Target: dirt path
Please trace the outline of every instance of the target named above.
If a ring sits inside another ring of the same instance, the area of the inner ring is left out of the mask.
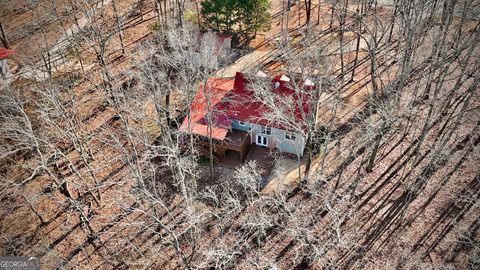
[[[64,33],[53,45],[46,55],[50,55],[50,59],[53,59],[51,63],[52,65],[52,69],[62,69],[62,65],[66,65],[69,63],[64,63],[61,61],[66,61],[63,54],[73,42],[75,35],[85,28],[90,23],[90,16],[93,16],[98,10],[106,7],[113,0],[105,0],[97,3],[87,14],[76,20],[76,23],[67,28]],[[42,60],[17,70],[16,75],[22,78],[38,81],[43,81],[49,77],[48,72],[44,71],[44,64]],[[86,71],[95,65],[90,65],[85,67]]]

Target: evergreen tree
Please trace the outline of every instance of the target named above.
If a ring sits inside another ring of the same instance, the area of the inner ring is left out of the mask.
[[[241,22],[245,28],[244,31],[248,33],[254,32],[254,35],[256,35],[257,31],[267,29],[270,27],[270,23],[271,17],[269,11],[270,4],[268,0],[241,0],[237,2],[239,2],[242,8],[240,10]]]
[[[244,34],[254,32],[255,34],[259,30],[268,28],[270,23],[270,15],[268,11],[270,5],[268,0],[207,0],[202,2],[202,9],[201,13],[204,20],[204,26],[221,33],[230,34]]]

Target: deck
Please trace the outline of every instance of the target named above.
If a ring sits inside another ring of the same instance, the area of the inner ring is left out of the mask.
[[[225,159],[227,155],[231,156],[231,151],[238,153],[240,163],[244,161],[248,152],[250,148],[250,135],[246,132],[238,130],[232,129],[227,134],[223,141],[218,141],[214,140],[214,152],[215,162],[219,162],[220,160]],[[203,150],[201,151],[207,153],[209,151],[205,152],[207,149],[208,151],[209,143],[207,139],[203,139],[198,141],[202,146]]]
[[[227,133],[226,137],[223,142],[219,144],[219,146],[223,147],[227,150],[231,150],[241,153],[239,152],[244,152],[246,147],[250,145],[250,135],[246,132],[238,130],[232,129]],[[246,151],[242,156],[246,155]]]

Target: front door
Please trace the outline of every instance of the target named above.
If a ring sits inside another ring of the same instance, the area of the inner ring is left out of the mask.
[[[258,135],[257,134],[256,140],[256,144],[258,145],[267,147],[268,143],[268,138],[266,136]]]

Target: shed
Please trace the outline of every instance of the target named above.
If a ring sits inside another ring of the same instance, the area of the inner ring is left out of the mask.
[[[1,85],[10,83],[10,79],[12,75],[11,75],[9,67],[6,59],[10,56],[16,53],[15,52],[15,51],[8,49],[4,48],[0,48],[0,79]]]

